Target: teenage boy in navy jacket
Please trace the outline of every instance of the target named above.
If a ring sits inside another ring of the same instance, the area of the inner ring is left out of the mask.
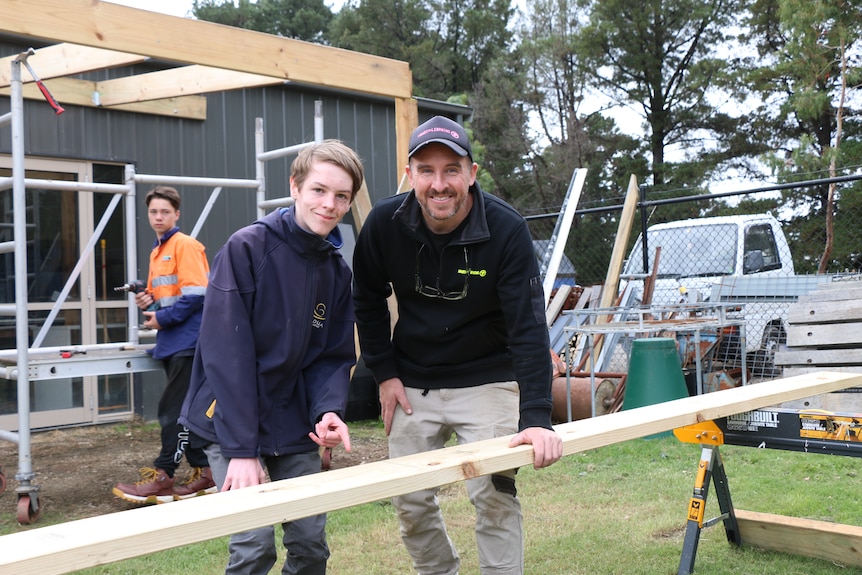
[[[290,188],[295,205],[272,213],[233,234],[214,258],[190,388],[180,418],[203,443],[219,489],[223,491],[264,483],[267,471],[271,480],[282,480],[321,471],[320,447],[332,448],[342,443],[350,450],[349,430],[341,418],[346,406],[351,366],[355,365],[354,314],[350,290],[351,272],[338,251],[343,242],[336,224],[344,217],[363,181],[363,166],[355,152],[339,141],[328,140],[303,148],[293,162]],[[325,536],[325,514],[284,523],[284,544],[288,552],[282,573],[294,575],[324,575],[329,552]],[[272,526],[232,535],[226,574],[267,575],[277,559]]]

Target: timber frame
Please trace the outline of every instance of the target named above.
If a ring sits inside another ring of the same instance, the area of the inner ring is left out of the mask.
[[[305,84],[392,98],[395,104],[398,166],[406,165],[409,134],[417,124],[417,106],[412,97],[412,76],[408,63],[365,54],[192,19],[170,16],[96,0],[0,0],[0,33],[30,39],[42,45],[30,59],[37,74],[60,104],[122,110],[203,120],[206,116],[206,100],[200,94],[286,83]],[[164,66],[163,70],[97,82],[72,77],[99,70],[126,67],[151,61]],[[9,61],[12,57],[0,59],[0,94],[8,95],[10,90]],[[24,74],[24,98],[43,98],[28,74]]]

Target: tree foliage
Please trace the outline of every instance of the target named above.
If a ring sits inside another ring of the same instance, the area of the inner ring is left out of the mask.
[[[579,5],[589,13],[589,23],[582,32],[578,52],[585,72],[604,96],[619,105],[639,108],[645,123],[648,149],[652,162],[650,176],[655,188],[692,186],[699,183],[709,176],[714,160],[702,166],[694,165],[709,159],[709,145],[721,142],[734,128],[733,119],[719,109],[714,99],[728,61],[717,54],[727,39],[727,30],[739,5],[736,0],[652,0],[636,3],[625,0],[580,0]],[[686,155],[687,170],[675,170],[667,160],[667,151],[672,146]]]
[[[862,78],[858,59],[862,32],[862,13],[856,3],[843,0],[756,0],[752,6],[750,19],[751,41],[757,48],[761,60],[752,62],[747,73],[752,89],[763,103],[754,113],[764,128],[760,135],[772,143],[770,152],[765,155],[766,162],[781,180],[798,181],[842,175],[840,166],[859,166],[862,162],[859,137],[862,132],[862,101],[851,97],[855,85],[857,94]],[[834,183],[824,183],[811,187],[792,189],[783,193],[784,204],[790,213],[788,221],[798,266],[807,271],[823,271],[844,265],[849,257],[845,239],[848,233],[844,226],[854,226],[851,219],[842,216],[837,206],[837,196],[858,193],[859,183],[840,191]],[[842,202],[842,210],[851,204]]]
[[[192,12],[198,19],[276,35],[288,38],[321,43],[326,43],[328,29],[333,16],[332,12],[322,0],[259,0],[254,3],[249,0],[209,0],[194,0]]]
[[[511,35],[506,27],[512,12],[509,0],[353,0],[343,6],[332,25],[330,36],[332,45],[409,62],[414,76],[414,95],[444,100],[455,94],[472,92],[481,74],[497,56],[507,50]]]

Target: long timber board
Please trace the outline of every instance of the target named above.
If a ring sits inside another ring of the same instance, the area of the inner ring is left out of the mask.
[[[357,466],[163,505],[129,510],[25,531],[0,537],[0,573],[44,575],[60,574],[224,536],[233,533],[375,501],[418,490],[532,464],[531,446],[508,447],[510,436]],[[862,385],[862,374],[818,372],[696,396],[564,424],[554,427],[563,438],[564,456],[796,399]]]

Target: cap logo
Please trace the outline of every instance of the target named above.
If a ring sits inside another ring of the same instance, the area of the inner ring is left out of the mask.
[[[433,132],[442,132],[446,134],[453,139],[457,140],[461,138],[458,133],[452,130],[446,128],[440,127],[433,127],[423,131],[416,136],[417,139],[424,137],[427,134]]]

